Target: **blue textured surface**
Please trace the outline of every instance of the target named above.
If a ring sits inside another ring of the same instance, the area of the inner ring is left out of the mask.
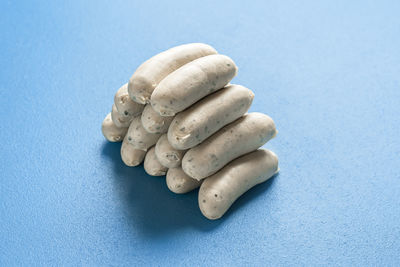
[[[400,1],[292,1],[260,2],[168,1],[142,1],[134,3],[89,1],[84,3],[2,1],[0,5],[0,98],[1,108],[0,259],[0,265],[186,265],[190,266],[263,265],[318,265],[399,266],[400,260]],[[107,143],[101,135],[100,126],[104,116],[110,110],[114,93],[130,76],[138,65],[149,57],[165,49],[179,44],[198,41],[211,44],[219,51],[232,57],[239,67],[239,75],[233,80],[252,89],[256,95],[251,111],[265,112],[275,119],[280,135],[266,145],[280,156],[280,175],[254,189],[238,200],[222,220],[212,221],[203,218],[198,208],[196,192],[181,196],[169,192],[163,178],[146,176],[142,167],[128,168],[120,161],[119,144]]]

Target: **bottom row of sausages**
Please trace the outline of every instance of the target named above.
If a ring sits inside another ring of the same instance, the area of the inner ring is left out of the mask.
[[[203,215],[209,219],[218,219],[227,211],[237,198],[254,186],[267,180],[278,172],[278,159],[274,152],[264,149],[258,149],[276,135],[277,131],[271,118],[264,114],[258,113],[249,113],[224,127],[200,144],[188,150],[179,150],[172,147],[168,141],[167,134],[161,135],[153,146],[146,150],[132,144],[134,138],[140,138],[139,144],[145,142],[151,134],[140,130],[141,124],[137,125],[132,121],[129,128],[117,127],[113,121],[110,114],[104,119],[102,127],[104,136],[110,141],[119,141],[123,138],[121,149],[121,157],[126,166],[136,166],[144,162],[144,169],[149,175],[156,176],[166,175],[166,184],[171,191],[178,194],[186,193],[200,187],[198,198],[199,206]],[[137,135],[138,130],[142,135]]]

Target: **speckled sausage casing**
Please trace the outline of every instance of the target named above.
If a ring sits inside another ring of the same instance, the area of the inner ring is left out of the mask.
[[[159,83],[162,80],[169,74],[189,62],[201,57],[218,53],[213,47],[206,44],[200,43],[191,43],[189,44],[181,45],[167,50],[156,55],[149,59],[139,66],[130,79],[128,85],[128,91],[132,100],[141,104],[144,104],[148,102],[155,88]]]
[[[146,105],[141,116],[141,121],[143,126],[147,132],[152,133],[166,133],[174,117],[173,116],[169,117],[159,115],[151,106],[152,105]]]
[[[133,117],[137,116],[141,114],[143,109],[144,109],[144,105],[132,101],[128,93],[128,82],[121,87],[119,89],[116,93],[114,97],[114,103],[119,114],[124,117]]]
[[[276,128],[272,119],[268,116],[264,114],[255,112],[247,114],[221,129],[216,133],[197,146],[187,151],[182,161],[182,167],[186,174],[198,180],[205,178],[215,173],[229,162],[238,157],[259,148],[276,135]]]
[[[177,194],[183,194],[191,191],[200,186],[202,182],[194,179],[190,177],[186,174],[183,172],[182,168],[178,167],[169,169],[168,170],[166,177],[166,181],[167,185],[170,190],[171,191]]]
[[[156,144],[155,148],[155,152],[158,159],[161,164],[166,167],[171,168],[177,167],[181,166],[181,161],[186,151],[187,150],[179,150],[172,147],[168,141],[166,133],[159,138],[159,139]]]
[[[165,175],[168,169],[162,165],[160,163],[157,159],[155,153],[155,148],[154,146],[148,150],[145,157],[144,162],[144,168],[147,174],[154,176],[160,176]]]
[[[127,136],[125,136],[122,143],[120,152],[122,160],[125,164],[125,165],[133,167],[139,165],[143,160],[146,154],[146,151],[142,150],[136,149],[128,142]]]
[[[157,141],[161,134],[157,134],[149,133],[144,129],[142,125],[140,116],[138,116],[133,119],[129,127],[127,134],[126,133],[127,137],[129,143],[132,144],[135,149],[139,149],[147,151],[147,149],[156,144]]]
[[[115,104],[113,104],[112,107],[111,117],[113,122],[117,127],[122,128],[128,128],[131,122],[134,117],[132,116],[122,116],[117,110]]]
[[[237,119],[247,112],[250,107],[254,97],[254,93],[250,90],[240,85],[236,85],[232,84],[204,98],[189,108],[177,114],[171,124],[168,130],[168,139],[170,144],[177,149],[189,149],[199,144],[223,127]]]
[[[128,130],[128,128],[120,128],[116,126],[113,122],[111,117],[111,113],[108,113],[104,120],[103,119],[102,128],[102,132],[104,136],[108,141],[113,142],[121,142],[126,134]]]
[[[155,89],[151,97],[151,105],[161,116],[172,116],[190,106],[202,98],[222,88],[232,80],[237,73],[237,68],[232,59],[224,55],[210,55],[195,60],[183,66],[172,73],[159,83]]]
[[[256,185],[266,181],[278,172],[278,158],[274,153],[268,150],[260,149],[238,158],[231,162],[218,172],[206,179],[200,187],[198,198],[199,206],[202,213],[207,218],[212,220],[220,218],[239,197],[251,188]]]

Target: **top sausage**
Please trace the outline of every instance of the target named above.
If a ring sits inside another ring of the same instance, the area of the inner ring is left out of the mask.
[[[138,103],[144,104],[148,102],[154,89],[167,75],[189,62],[208,55],[217,54],[217,51],[212,47],[206,44],[198,43],[191,43],[189,44],[181,45],[167,50],[156,55],[149,59],[139,66],[130,79],[128,85],[128,91],[132,100]]]
[[[224,55],[210,55],[195,60],[181,67],[166,77],[155,89],[151,97],[151,105],[161,116],[172,116],[190,106],[202,98],[222,88],[232,80],[237,73],[237,67],[231,58]]]

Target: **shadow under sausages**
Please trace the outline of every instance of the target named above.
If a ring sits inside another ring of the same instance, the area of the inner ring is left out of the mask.
[[[202,215],[198,206],[198,189],[186,194],[179,195],[170,191],[166,185],[165,176],[157,177],[150,176],[145,172],[142,164],[136,167],[128,167],[121,161],[120,152],[121,143],[115,143],[105,142],[102,146],[101,155],[110,159],[113,163],[113,179],[124,208],[131,226],[146,237],[155,238],[173,233],[181,230],[185,228],[192,228],[199,231],[208,232],[219,227],[222,224],[237,210],[248,204],[251,200],[264,193],[268,190],[275,179],[271,179],[265,183],[254,187],[236,201],[228,211],[221,219],[213,221],[209,220]]]

